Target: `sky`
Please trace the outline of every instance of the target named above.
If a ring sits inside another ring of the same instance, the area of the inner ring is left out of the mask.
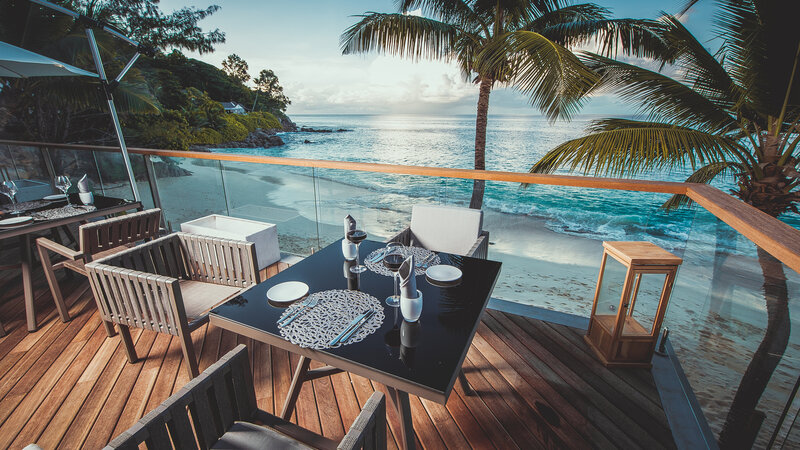
[[[287,111],[288,115],[297,114],[475,114],[478,94],[477,85],[464,81],[456,65],[437,61],[414,61],[374,54],[342,55],[339,46],[339,38],[343,31],[359,20],[355,16],[369,12],[397,12],[396,2],[389,0],[307,0],[285,1],[221,0],[161,0],[161,8],[165,13],[186,6],[206,7],[211,4],[219,4],[222,8],[199,24],[205,31],[220,28],[226,35],[226,43],[217,46],[215,52],[203,55],[187,52],[187,55],[217,66],[230,54],[235,53],[248,63],[250,76],[256,76],[261,69],[273,69],[291,102]],[[677,12],[686,0],[595,0],[599,4],[610,9],[615,17],[657,18],[661,11]],[[511,88],[494,89],[490,98],[490,114],[540,115],[539,111],[530,106],[526,98]],[[712,14],[713,1],[705,0],[683,17],[684,24],[706,45],[714,48]],[[582,110],[583,114],[619,115],[634,113],[633,109],[612,95],[600,95],[591,99]]]

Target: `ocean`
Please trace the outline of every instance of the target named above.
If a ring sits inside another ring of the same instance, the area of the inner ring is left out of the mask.
[[[348,130],[344,132],[322,133],[305,132],[280,134],[286,145],[267,149],[222,149],[218,151],[285,157],[460,168],[473,168],[475,124],[475,116],[367,115],[293,115],[293,119],[298,125],[317,129]],[[691,208],[668,211],[659,208],[670,196],[662,194],[535,185],[524,189],[515,183],[490,182],[487,186],[484,207],[499,212],[532,216],[544,220],[548,228],[559,233],[603,240],[649,240],[663,247],[680,253],[692,229],[702,231],[695,236],[708,236],[708,245],[714,240],[715,223],[711,220],[697,220]],[[594,116],[580,116],[569,122],[559,121],[551,124],[545,117],[527,116],[490,115],[487,133],[486,165],[488,170],[525,172],[548,151],[562,142],[582,136]],[[407,195],[423,199],[444,194],[455,203],[469,203],[472,182],[418,177]],[[363,188],[393,192],[403,183],[403,176],[348,173],[337,179]],[[672,170],[637,174],[628,178],[683,182],[692,171],[692,167],[679,167]],[[781,218],[795,227],[800,227],[800,216],[792,214]],[[730,190],[734,181],[721,179],[713,184],[724,190]],[[563,169],[556,173],[569,174],[569,170]]]

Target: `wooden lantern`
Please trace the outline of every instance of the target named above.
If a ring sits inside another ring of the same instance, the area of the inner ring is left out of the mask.
[[[606,367],[651,367],[651,362],[678,267],[683,260],[649,242],[603,242],[604,250],[589,325],[585,339]],[[638,305],[637,297],[648,297]],[[640,306],[635,318],[634,308]],[[652,309],[643,314],[641,309]],[[642,289],[645,284],[649,288]]]

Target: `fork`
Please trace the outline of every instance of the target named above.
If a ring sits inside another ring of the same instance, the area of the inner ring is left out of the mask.
[[[301,315],[314,307],[318,304],[319,300],[318,298],[314,298],[309,300],[304,301],[298,309],[292,314],[278,321],[278,326],[285,326],[289,324]]]

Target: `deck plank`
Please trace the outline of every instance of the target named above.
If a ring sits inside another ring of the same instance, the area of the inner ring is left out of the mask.
[[[650,371],[605,370],[582,341],[581,330],[491,310],[485,316],[464,364],[465,376],[477,394],[468,396],[457,382],[445,406],[413,396],[409,397],[418,448],[595,448],[675,446]],[[67,447],[99,448],[190,381],[177,338],[147,330],[132,330],[139,361],[129,364],[119,337],[106,338],[87,283],[79,277],[61,282],[73,320],[61,323],[41,273],[34,277],[34,294],[40,331],[27,333],[18,274],[0,272],[0,314],[9,334],[0,339],[0,447],[17,448],[36,441],[45,448]],[[308,382],[303,388],[292,421],[335,440],[341,438],[356,418],[365,402],[375,390],[387,393],[384,385],[353,374],[342,373]],[[191,334],[201,371],[241,342],[248,346],[259,408],[272,412],[281,409],[298,356],[206,324]],[[389,449],[398,449],[399,419],[387,402],[387,444]],[[272,277],[289,266],[279,262],[261,273]],[[555,412],[557,426],[549,422],[540,404]]]

